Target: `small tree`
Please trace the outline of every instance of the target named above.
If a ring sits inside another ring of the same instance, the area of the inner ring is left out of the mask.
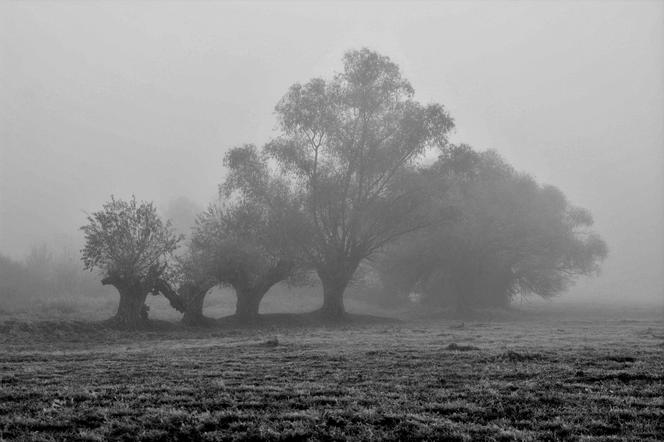
[[[267,291],[275,284],[288,279],[294,282],[304,269],[300,253],[299,241],[306,241],[307,234],[299,209],[300,204],[286,182],[271,172],[265,155],[252,145],[244,145],[231,150],[225,155],[224,164],[228,170],[227,179],[220,188],[220,192],[227,202],[224,207],[214,206],[201,216],[192,236],[191,252],[207,263],[206,267],[219,283],[233,286],[237,296],[236,316],[245,322],[257,319],[260,303]]]
[[[195,260],[205,262],[206,272],[215,283],[231,286],[235,291],[237,298],[235,316],[243,322],[254,321],[258,316],[260,303],[269,289],[275,284],[289,278],[294,273],[296,262],[285,250],[273,247],[270,230],[276,227],[271,220],[267,219],[258,207],[245,203],[226,208],[213,206],[199,218],[199,222],[192,236],[191,253],[196,256]],[[199,293],[207,287],[203,286]]]
[[[287,280],[293,283],[302,283],[304,266],[300,253],[300,241],[306,241],[307,235],[297,200],[286,183],[271,172],[266,158],[254,145],[244,145],[230,150],[225,156],[224,163],[228,171],[227,179],[220,187],[220,194],[225,200],[225,204],[212,205],[197,218],[185,256],[179,259],[179,285],[177,293],[167,284],[159,281],[159,290],[171,299],[178,299],[184,310],[184,323],[200,323],[205,321],[202,310],[205,296],[211,288],[219,284],[231,286],[236,291],[237,300],[235,316],[244,323],[257,319],[260,303],[267,292],[276,283]]]
[[[146,297],[151,292],[156,292],[156,286],[159,280],[167,275],[171,268],[173,253],[181,238],[175,234],[169,222],[164,223],[159,217],[153,204],[145,202],[138,203],[134,197],[128,202],[112,197],[101,210],[88,216],[88,224],[80,228],[85,234],[85,245],[82,251],[82,259],[86,270],[100,269],[102,277],[102,284],[115,286],[121,296],[116,315],[112,320],[116,325],[127,328],[137,327],[147,319]]]

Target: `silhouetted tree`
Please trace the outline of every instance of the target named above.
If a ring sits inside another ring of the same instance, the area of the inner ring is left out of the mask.
[[[183,313],[183,323],[191,325],[204,325],[208,320],[203,314],[203,306],[205,297],[212,288],[219,284],[208,267],[210,263],[199,253],[192,253],[191,244],[184,255],[178,257],[174,277],[169,281],[162,279],[157,281],[157,289],[169,299],[176,308]],[[173,287],[177,287],[177,292]]]
[[[366,49],[347,52],[344,57],[344,69],[331,80],[314,79],[305,84],[294,84],[276,107],[283,135],[268,144],[265,148],[290,180],[290,185],[302,196],[310,236],[304,246],[308,260],[316,270],[323,286],[324,302],[321,311],[325,317],[338,319],[344,315],[343,293],[361,261],[402,235],[420,228],[427,222],[418,214],[424,201],[420,194],[425,190],[408,178],[415,172],[415,162],[432,146],[443,147],[447,142],[446,135],[454,124],[442,105],[433,104],[424,106],[413,100],[414,91],[409,82],[402,77],[398,66],[387,57]]]
[[[175,234],[169,222],[164,223],[159,217],[153,204],[145,202],[138,203],[134,196],[129,202],[111,197],[110,201],[104,204],[102,210],[88,216],[88,224],[80,228],[85,234],[85,245],[82,251],[82,259],[87,270],[100,269],[102,276],[102,284],[115,286],[121,296],[116,315],[112,320],[116,325],[127,328],[136,327],[147,319],[146,297],[151,292],[156,292],[157,282],[171,271],[172,254],[181,238]]]
[[[266,158],[252,144],[231,149],[225,156],[224,163],[228,171],[227,178],[219,190],[226,203],[209,206],[208,210],[200,215],[192,232],[188,251],[180,261],[180,285],[178,290],[185,306],[184,322],[199,323],[203,321],[202,307],[205,295],[213,287],[218,284],[231,286],[235,291],[237,300],[235,317],[244,322],[253,321],[258,317],[260,302],[269,289],[277,283],[286,280],[296,281],[304,267],[299,252],[300,248],[299,241],[306,237],[298,204],[287,184],[270,172]]]
[[[476,152],[464,145],[449,147],[429,171],[432,181],[446,195],[445,201],[456,206],[460,215],[457,221],[436,226],[409,238],[384,259],[381,265],[384,282],[405,291],[415,290],[425,294],[431,299],[453,304],[462,311],[474,306],[506,306],[515,295],[533,293],[548,298],[566,289],[578,276],[594,274],[607,253],[606,244],[594,233],[589,230],[593,222],[587,210],[570,205],[562,192],[553,186],[541,186],[527,175],[518,173],[494,152]]]

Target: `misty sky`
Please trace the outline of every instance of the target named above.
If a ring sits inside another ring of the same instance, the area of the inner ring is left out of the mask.
[[[275,133],[274,105],[292,83],[338,71],[344,50],[367,47],[383,52],[397,62],[413,85],[419,101],[444,103],[457,123],[453,140],[499,151],[512,165],[562,189],[573,203],[589,208],[595,216],[596,229],[609,243],[610,256],[599,279],[580,283],[569,296],[664,300],[664,2],[597,2],[355,3],[71,2],[7,2],[0,3],[0,252],[20,259],[34,243],[78,244],[86,211],[96,211],[110,195],[152,200],[162,206],[183,195],[203,206],[213,199],[223,175],[221,160],[225,150],[242,142],[264,143]]]

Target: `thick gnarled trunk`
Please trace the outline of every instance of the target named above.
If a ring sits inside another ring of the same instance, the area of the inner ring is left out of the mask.
[[[201,325],[209,320],[203,314],[203,306],[205,297],[208,291],[203,289],[193,290],[193,289],[185,295],[186,297],[185,307],[182,321],[186,324],[191,325]]]
[[[347,283],[342,283],[335,281],[329,281],[327,282],[323,281],[323,305],[319,312],[325,317],[331,319],[342,319],[346,313],[343,301],[343,295],[346,289]]]
[[[319,269],[318,273],[323,287],[323,306],[318,312],[326,319],[337,321],[342,320],[346,313],[343,300],[344,293],[354,273],[357,266],[354,266],[354,268],[346,270],[339,270],[331,272]]]
[[[233,286],[236,292],[237,299],[235,316],[240,322],[248,323],[256,321],[259,317],[259,309],[261,301],[272,286],[285,279],[290,275],[293,268],[293,262],[286,260],[281,260],[260,277],[255,280],[251,280],[247,278],[234,281]]]
[[[186,299],[184,298],[174,290],[173,290],[168,282],[160,278],[155,281],[154,287],[153,294],[161,293],[169,302],[171,306],[179,312],[184,313],[186,309]]]
[[[116,288],[120,296],[118,308],[115,316],[109,320],[112,325],[119,328],[131,329],[141,327],[147,323],[148,315],[148,307],[144,304],[149,292],[139,280],[131,280],[120,278],[115,275],[110,275],[101,280],[103,285],[111,285]]]
[[[255,289],[236,290],[237,298],[235,317],[242,322],[252,322],[258,319],[260,303],[265,295],[266,291]]]
[[[166,281],[160,279],[155,283],[155,288],[167,298],[172,307],[183,314],[182,322],[189,325],[201,325],[208,322],[209,318],[206,318],[203,314],[203,306],[205,297],[208,291],[212,288],[213,284],[209,283],[195,283],[189,282],[185,283],[179,288],[177,293]]]
[[[128,329],[138,328],[145,325],[147,321],[147,307],[145,303],[147,292],[137,289],[117,288],[120,295],[120,301],[116,314],[111,320],[112,324],[118,327]]]

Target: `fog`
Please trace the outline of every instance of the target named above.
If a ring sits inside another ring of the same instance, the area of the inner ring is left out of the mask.
[[[82,2],[2,2],[0,15],[0,253],[22,258],[33,244],[46,243],[58,246],[80,243],[86,213],[96,210],[112,195],[153,200],[166,212],[182,196],[201,208],[214,198],[223,176],[222,157],[226,149],[245,142],[261,144],[275,134],[274,106],[292,83],[333,73],[346,50],[369,46],[398,62],[422,102],[444,103],[457,124],[452,140],[499,151],[511,164],[543,181],[560,187],[574,204],[588,208],[595,217],[595,227],[611,250],[600,278],[583,280],[562,299],[664,302],[664,2],[608,2],[342,3]]]

